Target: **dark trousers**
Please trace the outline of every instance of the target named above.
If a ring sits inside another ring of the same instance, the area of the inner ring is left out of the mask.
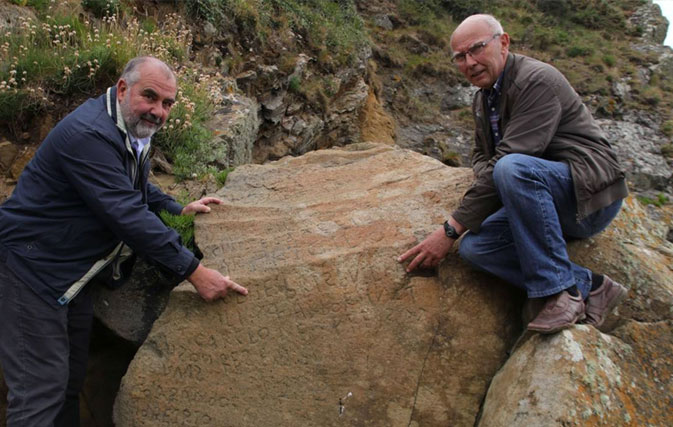
[[[93,316],[93,305],[88,286],[67,306],[56,307],[46,302],[10,271],[5,262],[5,254],[0,254],[0,363],[8,389],[7,427],[24,426],[79,426],[79,394],[85,379],[90,334]]]

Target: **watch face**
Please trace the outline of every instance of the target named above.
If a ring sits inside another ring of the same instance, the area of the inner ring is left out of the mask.
[[[452,239],[456,239],[460,236],[456,230],[453,226],[449,225],[447,220],[444,224],[444,228],[446,236]]]

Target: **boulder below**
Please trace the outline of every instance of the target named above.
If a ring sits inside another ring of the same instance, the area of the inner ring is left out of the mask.
[[[206,304],[187,286],[178,287],[128,369],[114,407],[116,426],[166,425],[279,426],[318,425],[420,426],[429,425],[473,425],[490,380],[504,360],[520,329],[518,314],[522,295],[501,282],[470,270],[455,256],[447,258],[436,273],[408,275],[395,258],[441,224],[459,200],[471,180],[471,170],[446,167],[436,160],[405,150],[374,144],[360,144],[341,149],[323,150],[263,165],[243,165],[230,175],[226,186],[216,194],[225,202],[196,220],[196,237],[207,265],[221,270],[251,290],[247,297],[232,295],[221,301]]]
[[[607,336],[588,326],[577,326],[551,336],[535,335],[518,349],[493,380],[488,393],[479,425],[492,427],[520,425],[542,426],[547,425],[579,426],[594,425],[673,425],[673,365],[669,356],[673,351],[673,322],[641,323],[631,321]]]

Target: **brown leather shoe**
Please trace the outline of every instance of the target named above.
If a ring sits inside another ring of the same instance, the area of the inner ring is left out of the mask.
[[[586,318],[583,323],[597,327],[601,326],[607,316],[624,298],[627,295],[628,291],[625,287],[609,278],[608,276],[604,276],[603,284],[595,290],[589,293],[586,310]]]
[[[553,333],[571,326],[579,320],[584,318],[585,305],[581,296],[573,296],[565,290],[548,298],[544,307],[534,320],[528,324],[528,330],[535,331],[545,334]]]

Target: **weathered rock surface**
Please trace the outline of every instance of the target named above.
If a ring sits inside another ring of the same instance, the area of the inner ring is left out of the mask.
[[[30,21],[37,21],[36,15],[29,9],[25,7],[21,7],[9,1],[0,1],[0,31],[5,32],[19,27],[23,22]]]
[[[632,196],[626,200],[620,213],[606,230],[593,238],[572,242],[568,245],[571,258],[594,271],[606,274],[630,288],[629,296],[616,311],[615,315],[608,319],[601,329],[607,331],[629,319],[648,322],[654,322],[673,319],[673,244],[665,239],[671,225],[670,218],[657,221],[650,219],[644,209]]]
[[[668,142],[667,138],[653,129],[636,123],[601,119],[598,122],[617,153],[620,163],[627,174],[627,177],[633,189],[644,190],[653,189],[664,190],[672,185],[673,172],[661,153],[662,146]]]
[[[613,332],[614,336],[602,334],[593,327],[578,326],[550,336],[534,335],[513,354],[491,383],[479,425],[491,427],[522,425],[539,426],[552,425],[575,426],[598,425],[660,425],[673,425],[673,363],[670,358],[673,348],[673,322],[641,323],[631,321]]]
[[[518,292],[467,267],[453,256],[439,267],[437,276],[407,275],[395,258],[439,224],[457,203],[471,177],[471,170],[447,167],[428,157],[383,145],[352,145],[345,149],[324,150],[263,165],[244,165],[231,174],[226,187],[218,193],[225,203],[197,219],[196,235],[208,266],[219,268],[250,289],[249,297],[234,296],[208,305],[185,286],[178,287],[126,373],[115,406],[116,426],[165,425],[253,425],[257,426],[350,425],[391,426],[472,425],[489,381],[503,361],[518,332]]]
[[[105,326],[119,336],[137,346],[141,345],[147,336],[155,320],[163,311],[168,301],[171,290],[179,283],[179,279],[161,273],[157,267],[143,259],[138,259],[134,266],[133,272],[127,283],[116,289],[112,289],[100,284],[94,289],[94,314]]]
[[[215,164],[222,168],[232,168],[252,161],[252,150],[260,125],[260,121],[258,117],[258,104],[253,100],[246,97],[233,95],[224,100],[222,106],[207,125],[215,133],[211,143],[203,148],[204,153],[203,158],[209,163]]]

